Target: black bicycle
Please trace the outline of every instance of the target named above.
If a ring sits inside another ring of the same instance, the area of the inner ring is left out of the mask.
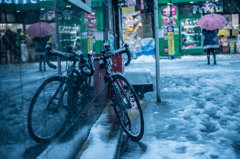
[[[40,143],[48,143],[58,136],[62,133],[67,124],[71,124],[78,114],[86,107],[88,100],[88,94],[90,86],[91,80],[91,76],[93,75],[94,69],[91,65],[93,60],[92,53],[88,53],[88,59],[83,57],[83,53],[77,54],[72,51],[72,47],[67,47],[67,53],[64,53],[53,50],[50,50],[50,46],[47,44],[46,49],[45,59],[49,67],[56,69],[56,66],[49,62],[49,58],[52,56],[58,56],[70,61],[72,61],[72,65],[68,68],[66,76],[59,75],[51,77],[45,80],[39,88],[33,97],[29,107],[28,116],[28,129],[29,133],[33,140]],[[76,66],[78,61],[78,68]]]
[[[109,50],[109,46],[105,44],[103,52],[101,51],[102,56],[98,57],[93,57],[92,53],[88,54],[88,59],[83,58],[83,55],[74,54],[71,56],[58,51],[50,50],[50,46],[46,47],[46,57],[53,56],[63,57],[70,61],[74,61],[72,67],[66,76],[57,76],[50,78],[43,82],[34,96],[30,105],[28,116],[28,127],[31,137],[38,142],[49,142],[60,134],[63,130],[66,124],[74,117],[76,113],[78,114],[86,104],[86,100],[85,94],[87,94],[87,89],[90,83],[87,77],[92,76],[94,72],[93,61],[99,61],[100,67],[106,70],[105,80],[111,90],[111,96],[113,103],[114,109],[123,129],[126,133],[133,141],[137,141],[142,138],[144,130],[144,123],[142,109],[138,97],[130,83],[125,78],[122,74],[114,73],[111,66],[111,57],[123,53],[127,53],[128,57],[128,60],[125,64],[125,66],[129,65],[131,58],[128,44],[126,43],[123,47],[115,51],[111,54],[108,54]],[[49,62],[47,57],[47,63],[51,68],[56,68],[56,66]],[[76,61],[79,61],[79,70],[75,70]],[[44,116],[41,119],[38,115],[42,115],[39,111],[43,111]],[[50,88],[49,92],[44,91],[48,88]],[[40,99],[40,94],[44,95]],[[37,112],[37,116],[32,114]],[[39,99],[39,104],[36,104]],[[51,123],[57,124],[55,126]],[[39,126],[40,123],[43,126]]]

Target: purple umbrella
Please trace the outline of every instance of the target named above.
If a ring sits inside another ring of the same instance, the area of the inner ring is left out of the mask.
[[[47,36],[51,35],[52,33],[52,32],[56,29],[49,24],[50,23],[42,22],[37,22],[39,23],[35,23],[30,26],[26,31],[25,33],[30,37],[34,38],[37,37],[41,38]]]
[[[218,14],[209,14],[205,15],[197,21],[197,23],[200,27],[200,28],[208,30],[212,30],[210,31],[214,30],[219,29],[225,28],[224,27],[228,22],[222,15]]]

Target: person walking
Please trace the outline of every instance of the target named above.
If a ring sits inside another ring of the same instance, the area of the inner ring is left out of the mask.
[[[219,48],[219,41],[217,35],[219,30],[217,29],[212,31],[210,30],[203,29],[202,34],[203,32],[204,38],[204,49],[208,50],[207,51],[207,57],[208,63],[206,64],[210,65],[210,53],[212,53],[214,61],[214,64],[217,64],[216,59],[216,49]]]

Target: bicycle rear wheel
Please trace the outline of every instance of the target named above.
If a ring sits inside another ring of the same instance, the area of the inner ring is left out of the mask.
[[[125,78],[125,77],[120,74],[117,74],[113,76],[112,91],[114,106],[115,111],[118,118],[122,127],[125,132],[133,141],[137,141],[141,139],[143,135],[144,131],[144,121],[143,117],[142,110],[138,97],[134,90],[132,86]]]
[[[53,139],[57,137],[63,131],[68,120],[69,116],[68,108],[66,102],[62,99],[66,99],[67,91],[66,85],[64,77],[56,76],[48,79],[44,81],[42,85],[39,87],[32,100],[30,106],[28,113],[28,129],[29,133],[33,140],[40,143],[49,143]]]

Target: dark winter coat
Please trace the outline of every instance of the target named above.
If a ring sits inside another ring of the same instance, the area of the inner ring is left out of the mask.
[[[217,29],[218,30],[214,30],[212,31],[203,29],[202,33],[204,34],[204,49],[213,48],[219,48],[219,41],[217,35],[219,30]]]
[[[46,36],[42,38],[34,38],[35,43],[36,42],[35,46],[35,50],[36,54],[44,54],[45,53],[45,49],[47,42],[47,40],[48,42],[51,36]]]

